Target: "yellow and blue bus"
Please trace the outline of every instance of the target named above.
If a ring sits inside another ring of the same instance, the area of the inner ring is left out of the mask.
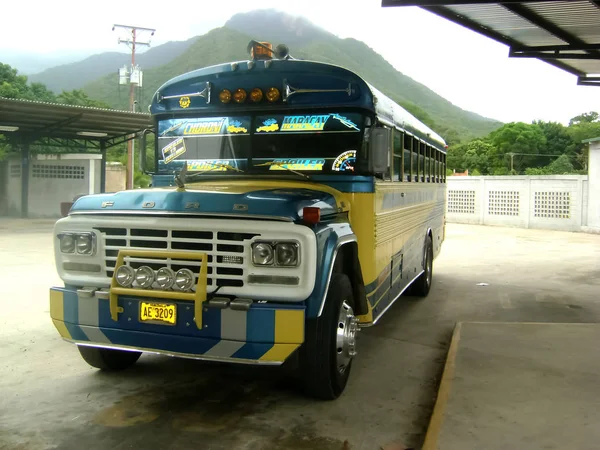
[[[237,363],[278,365],[290,360],[297,364],[306,393],[319,398],[334,399],[344,391],[357,349],[356,338],[360,327],[374,325],[404,292],[426,297],[432,284],[432,263],[444,241],[446,186],[446,145],[442,138],[356,74],[331,64],[291,59],[284,48],[252,42],[252,59],[199,69],[170,80],[159,88],[152,100],[155,163],[152,188],[85,196],[75,202],[68,215],[55,225],[56,266],[65,286],[50,288],[51,319],[63,338],[76,344],[85,362],[104,370],[121,370],[135,363],[142,352]],[[141,161],[146,160],[144,135]]]

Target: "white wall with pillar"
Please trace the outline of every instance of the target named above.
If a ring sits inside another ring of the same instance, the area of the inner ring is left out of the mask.
[[[588,163],[588,191],[587,226],[583,227],[584,231],[600,233],[600,137],[585,141],[589,144]]]
[[[31,156],[28,166],[29,177],[28,200],[28,218],[46,218],[61,217],[61,202],[70,202],[77,196],[101,192],[101,154],[40,154]],[[2,198],[0,202],[3,206],[1,213],[8,216],[20,216],[22,205],[22,169],[21,160],[17,157],[8,157],[4,164],[4,182],[0,194]]]

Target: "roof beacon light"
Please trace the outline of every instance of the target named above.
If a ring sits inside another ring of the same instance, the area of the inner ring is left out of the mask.
[[[320,222],[320,208],[316,207],[304,207],[303,210],[303,221],[308,224],[313,225],[314,225]]]
[[[273,87],[270,87],[266,92],[266,97],[269,102],[276,102],[280,97],[280,92],[277,88]]]
[[[241,88],[238,88],[233,95],[233,100],[237,103],[244,103],[247,97],[247,94],[245,90]]]
[[[272,59],[273,55],[273,48],[271,43],[267,42],[259,42],[254,40],[249,43],[248,49],[252,60],[268,60]]]
[[[219,98],[221,102],[225,104],[230,102],[232,97],[232,95],[230,91],[226,89],[223,89],[219,94]]]
[[[250,93],[250,98],[253,102],[257,103],[263,100],[263,93],[261,89],[259,88],[254,88]]]

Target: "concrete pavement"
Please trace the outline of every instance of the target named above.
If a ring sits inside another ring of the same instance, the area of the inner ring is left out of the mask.
[[[434,267],[434,285],[427,300],[406,297],[397,302],[375,327],[363,330],[359,337],[359,352],[347,390],[338,401],[323,403],[301,397],[293,388],[289,375],[278,369],[220,365],[144,354],[134,369],[115,374],[101,373],[84,364],[74,346],[61,341],[48,316],[48,287],[60,282],[54,269],[50,224],[28,230],[26,224],[15,228],[3,221],[0,237],[0,309],[0,449],[127,449],[132,448],[201,449],[378,449],[400,443],[420,447],[431,414],[452,330],[456,321],[487,321],[600,322],[600,235],[448,224],[446,241]]]

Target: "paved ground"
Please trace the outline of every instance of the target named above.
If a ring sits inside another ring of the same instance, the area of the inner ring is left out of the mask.
[[[60,340],[48,317],[48,286],[60,282],[54,272],[50,228],[46,222],[29,223],[0,221],[0,384],[0,449],[127,449],[131,448],[200,449],[378,449],[398,443],[420,447],[430,417],[454,322],[463,321],[600,322],[600,235],[457,225],[449,225],[442,254],[434,265],[434,285],[430,296],[422,302],[408,297],[398,302],[375,327],[361,331],[359,352],[346,393],[335,402],[318,403],[304,398],[290,387],[290,377],[278,370],[213,364],[145,355],[134,369],[118,374],[103,374],[86,366],[74,347]]]

